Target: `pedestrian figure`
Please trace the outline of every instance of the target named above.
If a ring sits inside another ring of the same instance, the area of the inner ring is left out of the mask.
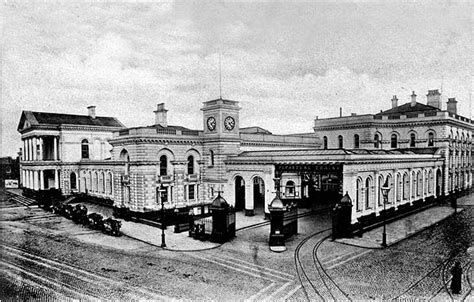
[[[452,278],[451,286],[451,290],[453,294],[460,294],[461,292],[461,284],[462,278],[461,280],[462,273],[462,269],[459,261],[456,261],[454,266],[451,270]]]

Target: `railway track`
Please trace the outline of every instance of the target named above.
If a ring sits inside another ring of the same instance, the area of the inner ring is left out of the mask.
[[[2,254],[0,261],[0,270],[18,281],[38,288],[47,289],[52,295],[60,300],[66,299],[90,301],[105,300],[155,300],[159,301],[168,300],[169,298],[152,289],[140,287],[123,281],[119,281],[63,262],[43,257],[1,242]]]
[[[301,241],[296,248],[294,254],[295,270],[305,298],[309,301],[336,301],[336,295],[340,298],[340,294],[334,293],[334,288],[328,285],[329,282],[334,282],[325,272],[317,258],[315,260],[314,252],[317,252],[317,250],[323,241],[330,237],[330,228],[313,233]],[[304,266],[311,262],[310,269]],[[311,255],[311,258],[301,259],[306,256]]]
[[[318,256],[318,250],[322,243],[330,237],[330,234],[322,239],[314,246],[312,254],[313,258],[313,262],[316,269],[320,278],[326,289],[324,292],[329,294],[329,296],[325,295],[323,300],[328,301],[352,301],[352,300],[347,293],[343,291],[340,287],[325,270]]]

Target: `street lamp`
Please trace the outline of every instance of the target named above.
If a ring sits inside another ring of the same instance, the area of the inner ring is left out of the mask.
[[[162,232],[161,237],[162,241],[161,243],[161,247],[164,248],[166,247],[165,238],[165,231],[164,233],[165,228],[165,224],[164,219],[165,221],[164,214],[164,202],[163,193],[166,192],[167,192],[167,188],[162,184],[158,187],[156,187],[157,202],[158,204],[161,200],[161,228]],[[159,201],[158,199],[159,197]]]
[[[383,247],[387,247],[386,238],[386,204],[388,200],[388,195],[391,188],[391,187],[388,182],[388,176],[384,184],[381,188],[382,195],[384,200],[384,206],[383,225],[382,244]]]

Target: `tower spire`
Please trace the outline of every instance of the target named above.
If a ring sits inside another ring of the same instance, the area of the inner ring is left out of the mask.
[[[219,51],[219,98],[222,99],[222,80],[221,63],[221,54]]]

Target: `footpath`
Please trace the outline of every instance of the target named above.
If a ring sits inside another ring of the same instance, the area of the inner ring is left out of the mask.
[[[455,210],[448,206],[436,206],[414,214],[386,224],[387,244],[389,246],[415,234],[447,218],[453,214]],[[194,239],[188,236],[188,232],[174,233],[174,226],[169,226],[165,229],[166,249],[180,251],[191,251],[211,249],[219,247],[220,244],[207,241],[202,241]],[[128,221],[121,219],[122,224],[121,231],[125,236],[159,247],[161,246],[161,229],[140,223]],[[364,248],[381,248],[383,227],[381,226],[364,233],[362,237],[337,239],[336,242],[338,242]],[[265,222],[263,215],[245,216],[243,212],[236,212],[236,229],[253,226]],[[112,217],[113,212],[111,208],[91,203],[83,203],[88,209],[88,213],[98,213],[105,217]],[[458,198],[458,211],[462,211],[464,206],[470,206],[474,205],[474,194]],[[263,232],[261,236],[268,236],[269,228],[259,228],[252,231]],[[21,190],[8,190],[13,193],[21,196]],[[299,218],[301,220],[312,219],[311,216]],[[300,209],[299,214],[309,210]]]

